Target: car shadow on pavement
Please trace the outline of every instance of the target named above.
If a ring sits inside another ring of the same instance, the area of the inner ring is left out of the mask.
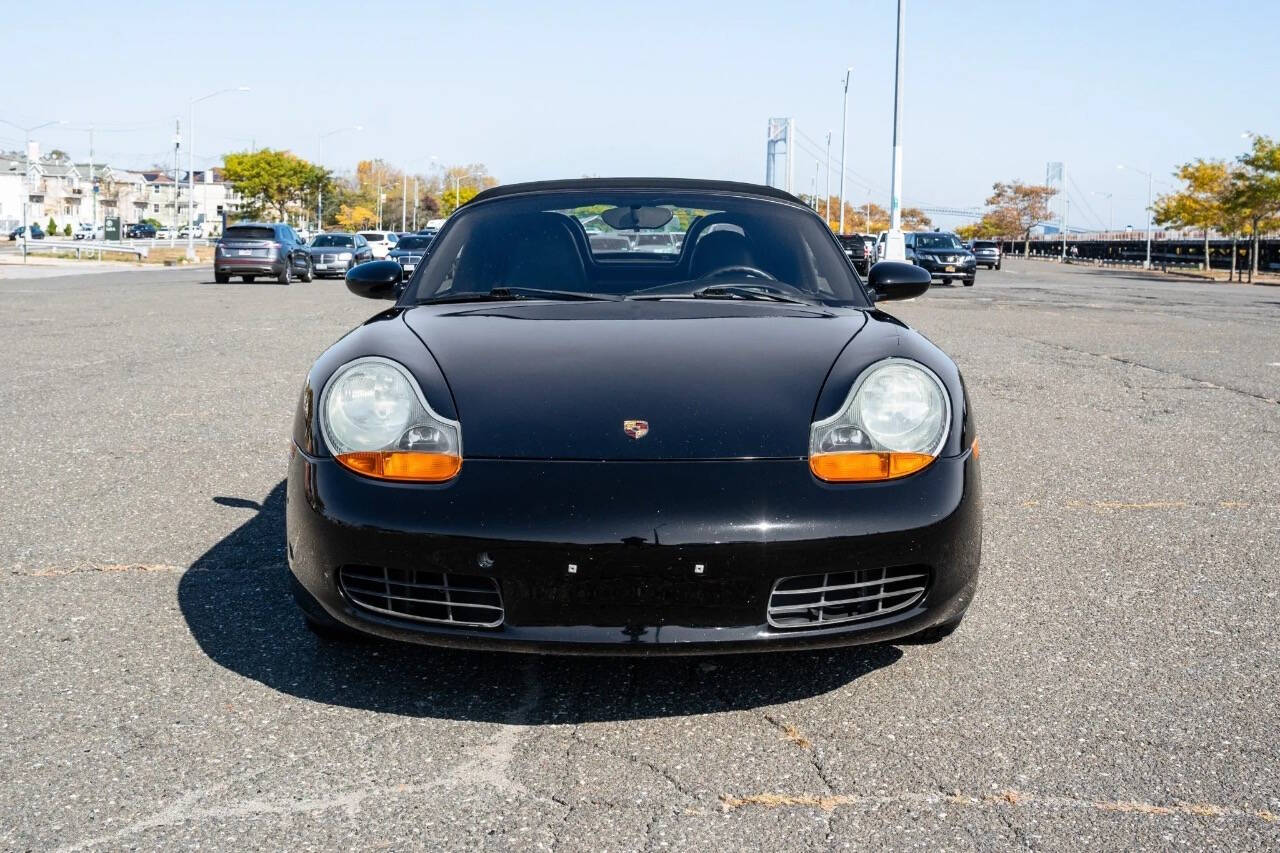
[[[676,716],[756,708],[812,697],[845,687],[861,676],[897,661],[903,653],[894,646],[880,645],[831,650],[694,657],[573,657],[451,650],[383,641],[341,642],[322,640],[307,629],[291,597],[284,554],[284,482],[280,482],[261,505],[241,498],[214,497],[215,504],[254,515],[203,554],[182,576],[178,592],[179,606],[198,645],[217,664],[283,693],[318,702],[387,713],[460,720],[531,724],[558,724]]]

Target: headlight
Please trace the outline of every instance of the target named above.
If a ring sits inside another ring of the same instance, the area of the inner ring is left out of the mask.
[[[320,411],[322,431],[329,449],[340,464],[357,473],[381,479],[414,482],[443,482],[456,476],[462,464],[459,424],[434,413],[408,370],[396,362],[377,357],[355,359],[341,368],[329,380],[322,395]]]
[[[351,252],[343,252],[338,255],[339,260],[349,260],[353,257]]]
[[[829,482],[856,482],[886,480],[904,476],[927,467],[938,455],[946,441],[951,417],[950,399],[941,381],[930,369],[916,362],[892,357],[876,363],[861,374],[839,412],[811,426],[810,467],[815,476]]]

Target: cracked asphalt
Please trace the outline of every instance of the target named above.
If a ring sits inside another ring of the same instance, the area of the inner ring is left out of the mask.
[[[320,642],[304,629],[286,594],[281,498],[291,411],[306,367],[328,343],[381,306],[349,295],[340,283],[213,286],[208,270],[164,270],[0,280],[0,501],[0,642],[0,848],[8,850],[307,849],[1186,849],[1275,850],[1280,844],[1280,404],[1280,288],[1201,283],[1013,260],[968,288],[937,288],[922,300],[885,306],[947,348],[964,371],[978,415],[984,465],[986,529],[981,589],[962,628],[943,644],[700,659],[563,659]]]

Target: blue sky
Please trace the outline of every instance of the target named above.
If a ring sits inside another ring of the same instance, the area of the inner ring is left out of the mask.
[[[426,171],[431,154],[448,163],[483,161],[503,182],[565,176],[657,174],[763,181],[766,120],[788,115],[820,149],[830,128],[837,153],[844,67],[854,66],[847,164],[849,199],[887,204],[890,162],[895,0],[841,2],[453,3],[220,2],[195,11],[139,0],[102,12],[97,5],[20,3],[6,10],[0,45],[11,83],[0,96],[0,118],[26,125],[59,118],[68,124],[37,133],[41,146],[87,155],[88,125],[95,125],[98,158],[134,168],[171,160],[173,124],[189,98],[230,86],[251,86],[250,93],[222,95],[197,107],[195,147],[198,165],[249,145],[283,147],[314,160],[318,134],[348,124],[363,124],[364,132],[337,134],[325,142],[325,165],[341,169],[368,155]],[[1280,2],[1248,2],[965,2],[908,0],[904,124],[904,202],[945,206],[980,206],[995,179],[1043,180],[1047,161],[1065,161],[1071,181],[1073,223],[1105,226],[1112,192],[1116,227],[1144,224],[1145,178],[1114,168],[1122,162],[1166,178],[1177,164],[1195,157],[1231,157],[1245,148],[1242,131],[1280,134],[1280,64],[1274,57]],[[797,189],[808,192],[816,162],[801,143],[796,166]],[[0,124],[0,147],[20,146],[22,133]]]

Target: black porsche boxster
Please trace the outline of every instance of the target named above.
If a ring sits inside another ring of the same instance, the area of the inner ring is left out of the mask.
[[[587,179],[502,186],[482,192],[449,219],[410,278],[392,261],[364,263],[346,274],[352,292],[395,302],[326,350],[309,372],[297,410],[287,488],[287,552],[297,600],[313,630],[328,636],[357,633],[441,645],[584,653],[705,653],[941,639],[958,625],[974,593],[980,558],[981,510],[978,442],[962,377],[951,359],[921,335],[875,306],[877,301],[919,296],[929,288],[929,273],[907,264],[877,263],[862,282],[822,219],[791,194],[758,185],[673,179]]]

